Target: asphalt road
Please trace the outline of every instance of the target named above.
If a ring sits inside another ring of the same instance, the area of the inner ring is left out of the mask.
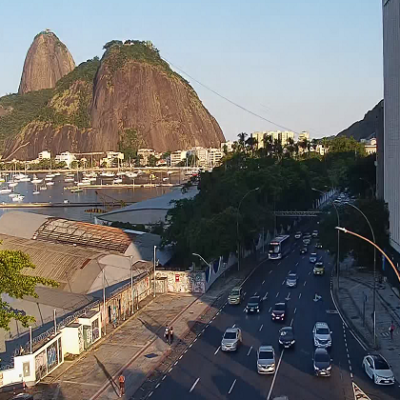
[[[241,305],[237,306],[226,305],[205,328],[203,332],[188,349],[163,378],[156,390],[151,395],[151,399],[232,399],[243,400],[272,399],[278,396],[288,396],[289,400],[333,400],[354,399],[352,384],[353,380],[373,400],[391,400],[400,399],[399,384],[389,387],[375,386],[361,369],[362,359],[366,352],[346,328],[336,310],[330,296],[330,279],[332,267],[329,257],[321,249],[318,254],[325,260],[326,274],[322,277],[312,275],[312,266],[309,262],[308,255],[299,256],[300,241],[293,243],[291,252],[283,260],[265,261],[244,284],[245,298]],[[330,352],[333,359],[332,377],[326,378],[318,378],[313,375],[312,356],[314,348],[312,338],[312,329],[316,321],[327,322],[333,332],[333,345]],[[274,347],[277,358],[277,369],[275,375],[258,375],[256,367],[256,350],[262,344],[269,344]],[[239,326],[243,333],[243,344],[236,353],[225,353],[220,350],[220,342],[225,329],[234,325]],[[278,332],[281,327],[290,324],[294,327],[296,338],[296,347],[281,351],[278,342]],[[285,323],[273,322],[270,314],[273,303],[287,299],[288,311]],[[264,298],[261,314],[248,315],[243,311],[248,299],[256,293]],[[285,285],[285,278],[290,271],[297,271],[299,278],[298,287],[289,289]],[[314,303],[312,299],[317,291],[322,297],[322,301]],[[309,249],[313,248],[314,239]]]

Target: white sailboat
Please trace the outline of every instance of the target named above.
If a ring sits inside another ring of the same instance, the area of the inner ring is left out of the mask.
[[[24,196],[20,194],[16,194],[12,199],[12,201],[17,202],[22,201],[24,198]]]
[[[120,178],[115,178],[112,183],[114,184],[118,184],[122,183],[122,179]]]
[[[49,186],[53,186],[54,184],[54,182],[53,181],[50,181],[46,182],[46,185]]]
[[[8,184],[8,186],[12,188],[17,186],[18,184],[18,182],[10,181]]]
[[[41,186],[40,189],[40,191],[46,191],[47,190],[47,186]]]
[[[0,189],[0,194],[8,194],[12,192],[12,191],[11,189],[7,189],[3,188],[4,189]]]
[[[40,184],[43,180],[44,179],[40,179],[35,175],[34,175],[31,182],[34,184]]]

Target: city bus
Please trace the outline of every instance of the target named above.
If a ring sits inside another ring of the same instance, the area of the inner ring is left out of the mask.
[[[275,237],[269,244],[269,251],[268,258],[271,259],[280,259],[284,257],[289,251],[290,250],[289,245],[289,240],[290,235],[282,235]]]

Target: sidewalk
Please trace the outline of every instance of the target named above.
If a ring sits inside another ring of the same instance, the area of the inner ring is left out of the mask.
[[[372,273],[364,272],[353,272],[350,274],[346,274],[340,278],[340,289],[337,291],[337,283],[335,278],[333,284],[333,290],[339,302],[340,309],[348,324],[357,334],[367,347],[373,351],[373,320],[372,316],[373,310],[373,277]],[[379,351],[387,360],[391,366],[397,381],[400,381],[400,298],[397,296],[388,283],[376,283],[376,341]],[[395,327],[393,341],[390,337],[389,328],[393,320]],[[365,301],[365,322],[363,313],[364,303]]]
[[[204,322],[204,317],[211,318],[219,309],[213,306],[217,300],[225,302],[225,297],[232,288],[240,283],[254,268],[260,261],[253,256],[242,261],[239,274],[234,266],[215,282],[211,289],[204,295],[200,297],[188,294],[165,294],[157,296],[132,317],[106,336],[99,345],[92,348],[77,360],[71,363],[66,363],[45,379],[43,383],[32,389],[34,393],[41,393],[41,399],[45,400],[50,399],[118,399],[117,378],[122,371],[126,378],[126,398],[133,396],[158,366],[163,365],[174,348],[179,348],[185,338],[198,320]],[[175,334],[174,344],[170,347],[163,338],[164,331],[166,324],[173,325]]]

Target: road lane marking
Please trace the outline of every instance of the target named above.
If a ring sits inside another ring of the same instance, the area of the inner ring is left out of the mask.
[[[263,280],[262,285],[265,284],[265,280]]]
[[[260,332],[263,328],[263,324],[262,324],[259,329]]]
[[[255,291],[254,296],[257,296],[257,292],[256,293]]]
[[[245,292],[244,291],[243,296],[246,296],[247,292]]]
[[[168,375],[164,375],[162,379],[163,380],[165,380],[167,376]]]
[[[270,307],[269,312],[269,314],[272,310],[272,307]]]
[[[308,275],[311,275],[311,271],[309,271]]]
[[[249,356],[251,352],[253,347],[251,346],[247,354],[247,356]]]
[[[290,297],[291,293],[289,292],[287,297],[284,299],[288,301],[289,299],[290,301]]]
[[[303,293],[300,293],[298,298],[300,299],[302,294]]]
[[[306,280],[303,285],[305,287],[307,282]]]
[[[283,349],[280,356],[277,367],[275,371],[274,375],[269,392],[268,391],[267,399],[265,400],[270,400],[274,386],[278,372],[279,372],[280,365],[283,357],[284,351],[284,349]]]
[[[282,285],[282,287],[285,283],[285,280],[283,280]]]
[[[278,264],[278,267],[281,263],[280,261]]]
[[[292,327],[294,320],[292,317],[290,324],[291,328]]]
[[[299,264],[299,262],[297,262],[296,265],[297,267]]]
[[[156,390],[161,384],[162,383],[158,383],[155,387]]]
[[[149,399],[153,394],[154,392],[153,391],[151,392],[150,393],[148,396]]]
[[[236,324],[233,324],[232,328],[235,328],[236,326]]]
[[[279,292],[277,292],[276,297],[276,299],[279,295]]]
[[[262,299],[263,301],[267,300],[268,294],[268,292],[266,292],[266,293]]]
[[[214,353],[215,356],[219,351],[221,347],[220,345]]]
[[[194,389],[198,382],[199,382],[200,378],[197,378],[196,380],[189,391],[190,394]]]
[[[246,306],[243,310],[244,313],[246,310]]]
[[[228,394],[232,394],[231,393],[235,385],[236,381],[236,379],[235,379],[232,384],[228,392]]]
[[[297,307],[295,307],[294,312],[295,315],[297,311]]]
[[[269,273],[270,275],[272,272],[272,270],[270,270]]]

